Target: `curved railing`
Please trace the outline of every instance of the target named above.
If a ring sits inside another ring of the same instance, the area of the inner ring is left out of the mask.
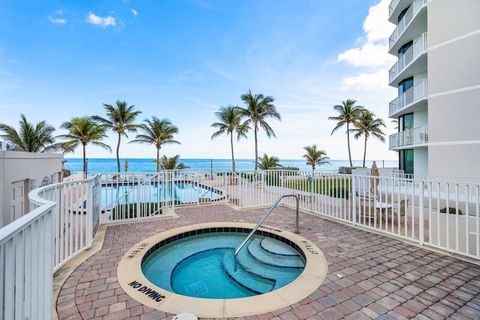
[[[404,32],[421,9],[427,4],[427,0],[414,0],[412,4],[406,12],[402,19],[398,23],[397,27],[393,32],[389,39],[389,50],[391,50],[395,45]]]
[[[480,261],[480,183],[468,180],[400,175],[394,170],[388,175],[373,176],[366,168],[362,173],[351,175],[300,170],[276,170],[242,171],[235,174],[222,170],[191,170],[179,172],[165,172],[165,185],[178,187],[165,194],[165,200],[175,203],[161,208],[175,209],[176,205],[195,206],[221,201],[243,209],[263,208],[270,205],[281,195],[295,193],[297,197],[282,200],[281,204],[326,217],[358,227],[456,253]],[[91,246],[95,232],[100,222],[101,198],[105,194],[99,176],[86,180],[65,182],[34,190],[29,195],[34,210],[0,230],[0,319],[51,319],[53,299],[53,273],[64,265],[66,261]],[[138,220],[152,217],[143,210],[150,204],[150,188],[139,188],[137,205],[128,208],[125,220]],[[200,187],[205,190],[221,190],[223,196],[219,198],[208,197],[198,192]]]
[[[99,199],[94,196],[97,178],[84,180],[65,182],[36,189],[30,192],[29,197],[33,210],[27,214],[0,229],[0,319],[52,319],[53,275],[67,260],[91,246],[94,233],[98,225],[94,218],[99,216],[95,214],[95,202]]]

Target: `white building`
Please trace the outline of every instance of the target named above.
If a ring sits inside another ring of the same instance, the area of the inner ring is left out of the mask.
[[[478,125],[480,116],[480,78],[478,74],[480,70],[480,20],[478,16],[480,9],[480,0],[392,0],[389,10],[389,21],[397,25],[389,41],[389,52],[399,58],[389,73],[389,84],[398,89],[398,97],[389,103],[389,116],[398,120],[398,133],[390,136],[390,149],[399,152],[399,167],[407,173],[413,173],[420,175],[470,177],[480,177],[480,173],[475,160],[480,157],[480,130]]]
[[[35,153],[11,151],[0,151],[0,227],[5,225],[20,217],[29,211],[28,193],[32,190],[46,184],[61,182],[63,154],[43,153]]]

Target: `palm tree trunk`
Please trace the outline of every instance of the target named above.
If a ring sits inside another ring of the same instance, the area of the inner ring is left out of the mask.
[[[158,173],[160,171],[160,167],[159,152],[160,148],[157,148],[156,157],[156,169]]]
[[[350,167],[353,167],[351,155],[350,138],[349,132],[350,134],[349,127],[349,123],[347,123],[347,139],[348,151]]]
[[[230,134],[231,149],[232,166],[232,171],[234,177],[235,175],[235,170],[236,168],[235,163],[234,152],[233,137],[233,133]]]
[[[255,171],[259,170],[258,169],[258,147],[257,130],[257,125],[255,124],[254,128],[255,152]]]
[[[119,150],[121,142],[121,136],[122,135],[118,134],[118,139],[116,151],[117,165],[118,170],[117,172],[119,175],[121,171],[120,166]]]
[[[364,148],[363,164],[363,167],[365,167],[366,158],[367,146],[367,135],[365,135]]]
[[[87,174],[86,169],[87,171],[86,164],[87,166],[86,161],[86,144],[82,144],[83,148],[83,171],[85,179],[86,177],[86,172]]]

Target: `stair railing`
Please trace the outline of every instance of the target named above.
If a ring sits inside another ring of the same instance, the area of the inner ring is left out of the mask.
[[[238,254],[248,241],[255,233],[258,229],[273,211],[280,203],[283,199],[288,197],[292,197],[296,199],[296,229],[295,233],[299,234],[299,196],[296,194],[287,194],[280,196],[275,202],[264,214],[258,221],[255,227],[254,228],[236,250],[235,252],[235,256],[239,255]]]

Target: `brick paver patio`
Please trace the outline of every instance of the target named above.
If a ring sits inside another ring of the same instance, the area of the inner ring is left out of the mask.
[[[446,319],[480,319],[480,266],[459,260],[449,256],[436,253],[392,239],[352,228],[348,226],[310,215],[301,214],[301,235],[316,243],[326,256],[328,263],[328,275],[321,287],[306,299],[281,310],[248,318],[257,319],[293,320],[298,319]],[[173,316],[142,305],[125,294],[117,282],[116,271],[118,263],[125,251],[142,239],[165,230],[189,224],[220,221],[254,222],[264,210],[237,211],[225,205],[177,209],[178,218],[108,226],[103,249],[76,269],[67,280],[61,290],[57,305],[58,319],[167,319]],[[294,210],[281,207],[269,219],[266,224],[294,231]]]

